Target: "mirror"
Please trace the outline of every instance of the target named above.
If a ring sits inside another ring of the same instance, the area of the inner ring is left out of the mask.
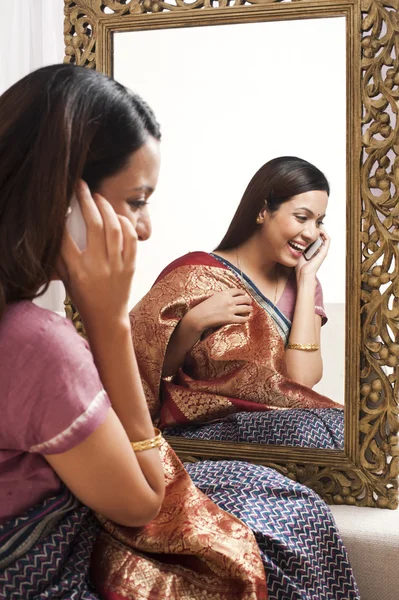
[[[398,338],[397,316],[397,256],[392,241],[397,239],[394,137],[398,104],[392,99],[397,89],[391,53],[395,36],[388,10],[380,0],[373,0],[362,12],[358,2],[258,2],[254,5],[198,2],[192,4],[128,0],[104,1],[101,5],[90,0],[66,0],[66,60],[105,71],[135,89],[152,104],[163,127],[163,167],[153,213],[154,238],[140,249],[143,270],[136,279],[133,303],[140,298],[165,264],[188,250],[211,250],[222,237],[249,178],[266,159],[291,152],[314,162],[329,178],[332,189],[327,222],[334,244],[320,277],[328,304],[345,304],[345,347],[335,352],[333,344],[323,341],[324,363],[330,365],[327,350],[339,355],[342,379],[336,376],[337,394],[345,399],[345,442],[342,450],[330,450],[169,438],[174,448],[183,460],[238,458],[269,465],[315,489],[330,502],[395,508],[397,504],[398,459],[396,450],[398,425],[396,396],[397,368],[393,363]],[[170,198],[197,188],[216,217],[208,219],[209,211],[199,211],[189,239],[171,233],[164,223],[187,218],[185,201],[176,215],[171,209]],[[192,92],[195,88],[195,80],[183,94],[182,89],[191,77],[216,78],[211,102]],[[235,153],[233,143],[222,145],[230,136],[232,118],[246,144]],[[181,145],[175,125],[185,117],[184,135],[201,139],[196,146]],[[201,30],[208,33],[199,50],[185,51]],[[340,282],[330,288],[330,271],[339,265]],[[266,109],[259,125],[255,110],[264,95]],[[231,39],[240,28],[252,34],[232,44]],[[256,126],[271,144],[260,144],[261,136],[252,135]],[[287,27],[283,45],[277,33],[279,27]],[[217,96],[220,80],[229,97]],[[239,85],[242,80],[253,83],[256,93],[251,96],[250,86]],[[326,28],[336,27],[335,34],[328,42]],[[213,136],[215,121],[224,135]],[[80,319],[71,305],[70,315],[77,323]],[[166,82],[173,82],[167,93],[160,91]],[[173,106],[166,115],[166,106],[170,100]],[[331,311],[331,323],[339,322]],[[216,206],[215,198],[227,202]],[[301,114],[292,109],[300,104]],[[212,180],[212,191],[205,185]],[[204,240],[204,228],[210,237]]]
[[[163,161],[160,180],[155,199],[151,199],[152,237],[140,247],[140,256],[133,286],[132,303],[138,302],[148,291],[164,267],[180,256],[196,250],[212,251],[222,239],[250,179],[261,165],[278,156],[297,156],[308,160],[320,168],[329,179],[331,190],[325,223],[332,240],[331,249],[319,272],[328,321],[322,330],[323,378],[315,390],[339,402],[344,403],[346,212],[346,50],[345,17],[337,18],[270,22],[116,33],[114,37],[113,73],[115,78],[129,88],[138,91],[152,107],[161,125]],[[131,56],[143,56],[146,60],[132,61]],[[330,114],[334,114],[334,127],[331,126]],[[245,47],[245,52],[236,52],[239,46]],[[165,57],[179,57],[170,61]]]
[[[146,294],[160,273],[170,262],[192,251],[212,251],[221,240],[233,216],[248,182],[259,167],[276,156],[299,156],[315,164],[327,175],[332,189],[325,224],[334,243],[318,274],[323,290],[325,309],[329,319],[322,329],[323,378],[314,388],[317,392],[344,404],[346,209],[346,50],[345,17],[296,20],[118,33],[114,34],[113,74],[116,79],[131,89],[138,91],[152,107],[161,125],[163,162],[160,181],[155,198],[151,200],[154,232],[149,241],[142,245],[133,287],[133,305]],[[344,439],[344,412],[334,409],[316,408],[308,410],[287,410],[283,416],[280,410],[235,415],[213,425],[173,427],[166,430],[169,435],[211,439],[343,449]],[[219,48],[223,48],[223,56],[234,57],[232,61],[215,60]],[[132,56],[145,56],[145,61],[131,61]],[[236,52],[240,44],[246,47],[245,53]],[[334,113],[334,128],[328,117]],[[200,48],[200,60],[194,60]],[[165,57],[180,57],[166,61]]]

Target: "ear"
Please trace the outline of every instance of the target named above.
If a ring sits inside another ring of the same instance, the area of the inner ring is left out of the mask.
[[[262,224],[264,223],[268,207],[267,202],[265,199],[264,205],[261,209],[256,220],[257,224]]]

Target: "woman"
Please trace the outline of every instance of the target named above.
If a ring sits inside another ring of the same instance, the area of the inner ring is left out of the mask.
[[[175,261],[164,270],[149,293],[131,313],[133,336],[148,402],[154,419],[159,419],[161,427],[179,425],[186,428],[168,428],[168,434],[207,438],[319,447],[343,447],[343,412],[341,406],[311,389],[323,376],[319,329],[326,320],[321,287],[316,275],[328,252],[330,240],[323,224],[328,202],[329,186],[325,177],[314,165],[295,157],[281,157],[266,163],[254,176],[248,186],[225,237],[213,253],[193,252]],[[207,427],[186,427],[191,423],[202,423],[219,420]],[[145,342],[148,332],[156,343],[150,346]],[[306,254],[318,243],[322,243],[311,257]]]
[[[47,598],[87,599],[136,597],[155,598],[267,599],[265,576],[256,541],[251,531],[233,516],[226,514],[195,488],[180,463],[151,423],[132,345],[127,305],[138,240],[146,240],[152,231],[146,204],[156,186],[159,168],[159,127],[146,103],[117,83],[94,71],[70,65],[56,65],[37,70],[12,86],[0,99],[0,415],[0,598],[42,599]],[[33,305],[32,299],[55,278],[61,277],[84,322],[91,348],[64,318]],[[86,228],[84,244],[77,244],[66,228],[80,206]],[[90,555],[97,535],[91,571],[96,591],[88,576]]]

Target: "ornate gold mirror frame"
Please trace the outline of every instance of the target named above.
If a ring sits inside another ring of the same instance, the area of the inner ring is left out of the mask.
[[[172,3],[161,0],[65,0],[65,27],[66,61],[112,74],[113,32],[280,20],[344,16],[346,20],[347,62],[347,215],[345,451],[298,449],[288,447],[187,440],[168,438],[171,444],[182,459],[192,461],[203,459],[241,459],[270,466],[314,489],[330,503],[397,508],[398,502],[399,453],[398,448],[399,277],[398,272],[399,210],[398,186],[399,180],[398,100],[399,96],[399,37],[398,0],[320,0],[277,3],[270,0],[197,0],[191,3],[178,0]],[[69,314],[79,328],[79,316],[69,303]],[[331,125],[334,128],[334,116],[330,115]]]

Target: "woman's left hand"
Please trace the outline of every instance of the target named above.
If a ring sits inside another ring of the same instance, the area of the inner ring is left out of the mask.
[[[325,259],[328,253],[330,245],[331,240],[324,227],[320,227],[320,237],[323,239],[323,243],[320,248],[312,258],[308,261],[302,256],[299,260],[295,268],[297,277],[310,274],[316,274],[321,265]]]

